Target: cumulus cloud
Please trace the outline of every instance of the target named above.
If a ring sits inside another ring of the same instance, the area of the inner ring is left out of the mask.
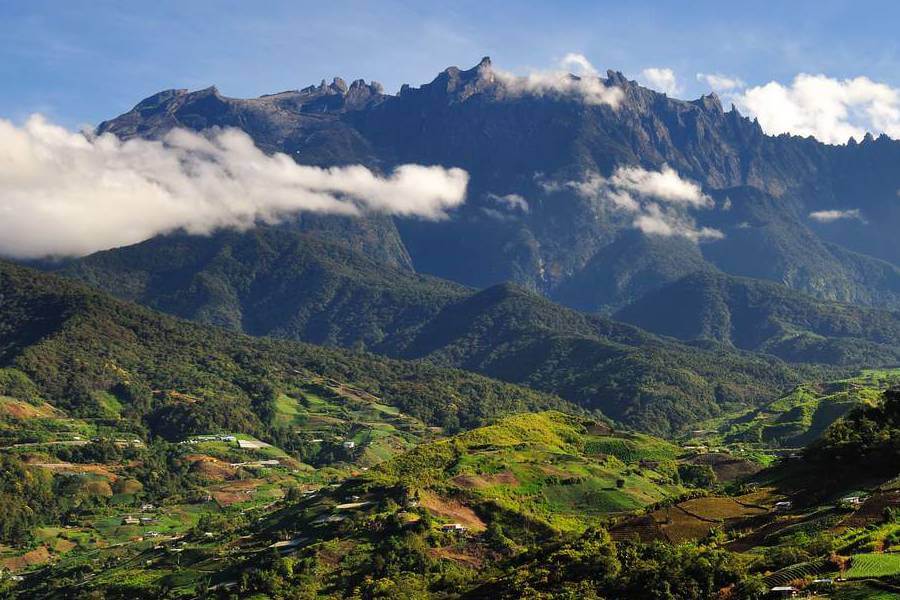
[[[846,142],[852,137],[860,140],[867,132],[884,133],[893,138],[900,138],[900,90],[864,77],[840,80],[821,75],[799,74],[789,86],[774,81],[763,85],[746,89],[734,99],[742,111],[758,119],[763,129],[770,134],[788,133],[805,136],[811,135],[824,142],[838,144]]]
[[[273,223],[301,211],[355,216],[369,212],[434,219],[444,219],[448,211],[464,202],[469,175],[464,170],[405,164],[383,177],[360,165],[325,169],[299,165],[284,154],[267,155],[256,147],[250,137],[237,129],[216,130],[205,135],[174,129],[161,141],[134,140],[122,141],[110,134],[94,137],[55,126],[39,116],[33,116],[21,127],[0,119],[0,254],[23,258],[49,256],[82,255],[103,249],[139,242],[158,234],[180,229],[196,234],[207,234],[219,228],[248,228],[259,222]]]
[[[715,73],[710,74],[706,73],[697,73],[696,77],[697,81],[704,84],[714,91],[719,92],[731,92],[746,87],[746,83],[739,78]]]
[[[618,106],[624,97],[623,91],[617,87],[609,87],[604,84],[597,71],[583,54],[569,53],[561,60],[558,69],[545,71],[533,71],[523,76],[519,76],[505,71],[494,70],[494,76],[504,87],[507,93],[512,96],[520,96],[524,95],[558,97],[571,97],[576,98],[589,105],[608,105],[614,108]]]
[[[510,211],[520,211],[527,214],[530,210],[530,207],[526,199],[520,195],[512,193],[510,194],[500,195],[492,193],[488,193],[488,198]]]
[[[865,222],[859,209],[850,209],[846,210],[832,210],[816,211],[809,213],[809,218],[820,223],[829,223],[842,220],[857,220],[861,222]]]
[[[651,171],[635,166],[618,167],[608,179],[596,172],[587,172],[582,179],[570,181],[540,181],[542,187],[548,194],[568,189],[582,197],[598,201],[603,208],[630,217],[632,226],[649,235],[680,236],[695,241],[720,239],[725,236],[720,231],[706,227],[698,227],[693,217],[689,214],[690,210],[714,208],[715,203],[696,183],[682,178],[671,167],[665,166],[659,171]]]
[[[642,70],[640,80],[648,87],[655,90],[663,92],[669,96],[673,96],[677,94],[681,93],[682,89],[673,70],[669,68],[663,68],[651,67]]]

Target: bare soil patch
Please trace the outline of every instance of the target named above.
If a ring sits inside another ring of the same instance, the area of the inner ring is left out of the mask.
[[[442,498],[432,493],[428,493],[421,495],[420,504],[436,515],[467,527],[472,531],[484,531],[486,527],[485,523],[478,517],[472,509],[455,500]]]
[[[450,480],[461,487],[468,489],[478,489],[496,485],[509,485],[514,486],[519,484],[518,480],[512,472],[507,470],[496,474],[468,475],[459,475]]]
[[[195,472],[207,481],[217,481],[219,482],[234,479],[238,473],[237,469],[222,461],[207,455],[193,454],[185,457],[191,464],[191,470]]]
[[[230,483],[215,490],[210,491],[211,495],[220,506],[227,506],[252,499],[255,489],[264,483],[260,480],[245,480]]]
[[[443,547],[441,548],[432,548],[428,550],[428,554],[433,558],[439,559],[450,560],[457,563],[464,564],[471,567],[478,568],[482,566],[483,562],[481,558],[477,556],[463,552],[455,548]]]
[[[50,560],[50,553],[46,546],[41,546],[20,556],[3,559],[0,563],[4,567],[12,571],[18,571],[26,568],[32,566],[44,564]]]
[[[699,455],[693,458],[690,462],[694,464],[704,464],[710,466],[713,470],[718,480],[724,482],[728,482],[748,477],[763,469],[760,465],[749,460],[722,453],[709,453]]]

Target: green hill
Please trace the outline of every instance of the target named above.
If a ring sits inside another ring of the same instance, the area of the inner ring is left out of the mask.
[[[788,394],[768,404],[697,425],[699,432],[691,443],[712,445],[729,444],[747,444],[760,446],[797,448],[808,444],[819,438],[834,422],[859,405],[870,405],[876,403],[887,389],[900,383],[900,370],[869,370],[850,378],[821,383],[809,383],[798,386]]]
[[[872,475],[884,474],[891,476],[896,476],[900,462],[900,390],[887,390],[880,400],[871,404],[864,404],[857,407],[840,420],[831,425],[818,440],[807,449],[805,455],[808,460],[835,468],[855,468],[864,467],[865,471]]]
[[[661,435],[671,434],[699,419],[719,414],[725,406],[752,406],[766,400],[775,390],[784,389],[804,373],[810,378],[817,370],[806,368],[794,369],[771,357],[677,343],[616,322],[567,309],[514,285],[493,286],[447,308],[419,332],[404,352],[405,356],[424,356],[441,364],[451,365],[552,392],[585,407],[597,409],[628,426]]]
[[[399,485],[416,490],[438,510],[447,503],[462,501],[477,512],[507,511],[512,514],[523,515],[559,530],[581,530],[592,524],[599,524],[607,514],[633,510],[682,492],[676,473],[677,446],[649,436],[616,432],[602,424],[558,413],[537,413],[507,417],[489,426],[463,433],[450,439],[424,444],[376,467],[372,476],[385,485]],[[653,466],[642,467],[646,460]]]
[[[387,264],[376,254],[354,250],[344,243],[285,227],[260,227],[247,232],[222,231],[208,237],[177,234],[159,237],[131,246],[95,254],[66,266],[62,272],[120,297],[187,319],[256,335],[266,335],[322,344],[365,347],[377,351],[392,347],[384,338],[394,339],[431,318],[446,304],[470,294],[465,287]]]
[[[712,340],[746,350],[772,354],[790,362],[814,362],[840,365],[885,366],[900,364],[900,313],[819,300],[774,283],[709,272],[691,274],[647,295],[616,313],[616,318],[656,333],[686,340]]]

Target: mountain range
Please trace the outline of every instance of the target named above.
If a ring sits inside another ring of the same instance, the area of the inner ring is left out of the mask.
[[[341,80],[247,100],[224,97],[215,87],[199,91],[167,90],[142,101],[126,114],[100,124],[97,131],[123,137],[159,138],[173,128],[237,127],[248,133],[261,149],[286,153],[302,164],[325,166],[360,164],[382,172],[406,162],[461,167],[471,176],[466,203],[448,221],[373,218],[369,224],[324,227],[305,218],[304,229],[325,229],[396,264],[478,288],[510,280],[581,310],[613,312],[650,291],[703,268],[771,280],[819,298],[887,308],[900,307],[900,250],[894,238],[900,219],[899,143],[883,136],[836,146],[790,135],[770,136],[734,108],[726,112],[715,95],[685,102],[645,88],[614,71],[598,81],[607,90],[618,90],[618,104],[593,103],[571,93],[522,93],[486,58],[470,69],[447,68],[430,83],[387,96],[379,84],[356,81],[348,86]],[[679,235],[638,235],[629,216],[611,209],[607,196],[583,184],[610,177],[622,166],[657,172],[667,167],[686,180],[696,182],[713,201],[687,216],[699,227],[715,229],[721,235],[696,242]]]

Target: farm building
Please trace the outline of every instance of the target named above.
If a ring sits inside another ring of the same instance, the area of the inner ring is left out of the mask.
[[[446,524],[442,525],[440,529],[445,532],[462,533],[466,532],[468,528],[458,523],[452,523],[450,524]]]
[[[355,448],[355,444],[356,445],[354,441],[344,441],[342,445],[345,449],[351,449]]]
[[[775,586],[770,589],[770,596],[774,598],[788,598],[795,597],[798,592],[797,588],[790,586]]]
[[[857,495],[854,495],[845,497],[840,500],[839,504],[844,507],[853,508],[858,507],[862,505],[865,499],[864,497]]]
[[[775,512],[785,512],[791,509],[793,505],[791,501],[781,501],[775,503],[774,508]]]
[[[140,523],[140,521],[138,518],[129,515],[123,518],[123,525],[136,525]]]

